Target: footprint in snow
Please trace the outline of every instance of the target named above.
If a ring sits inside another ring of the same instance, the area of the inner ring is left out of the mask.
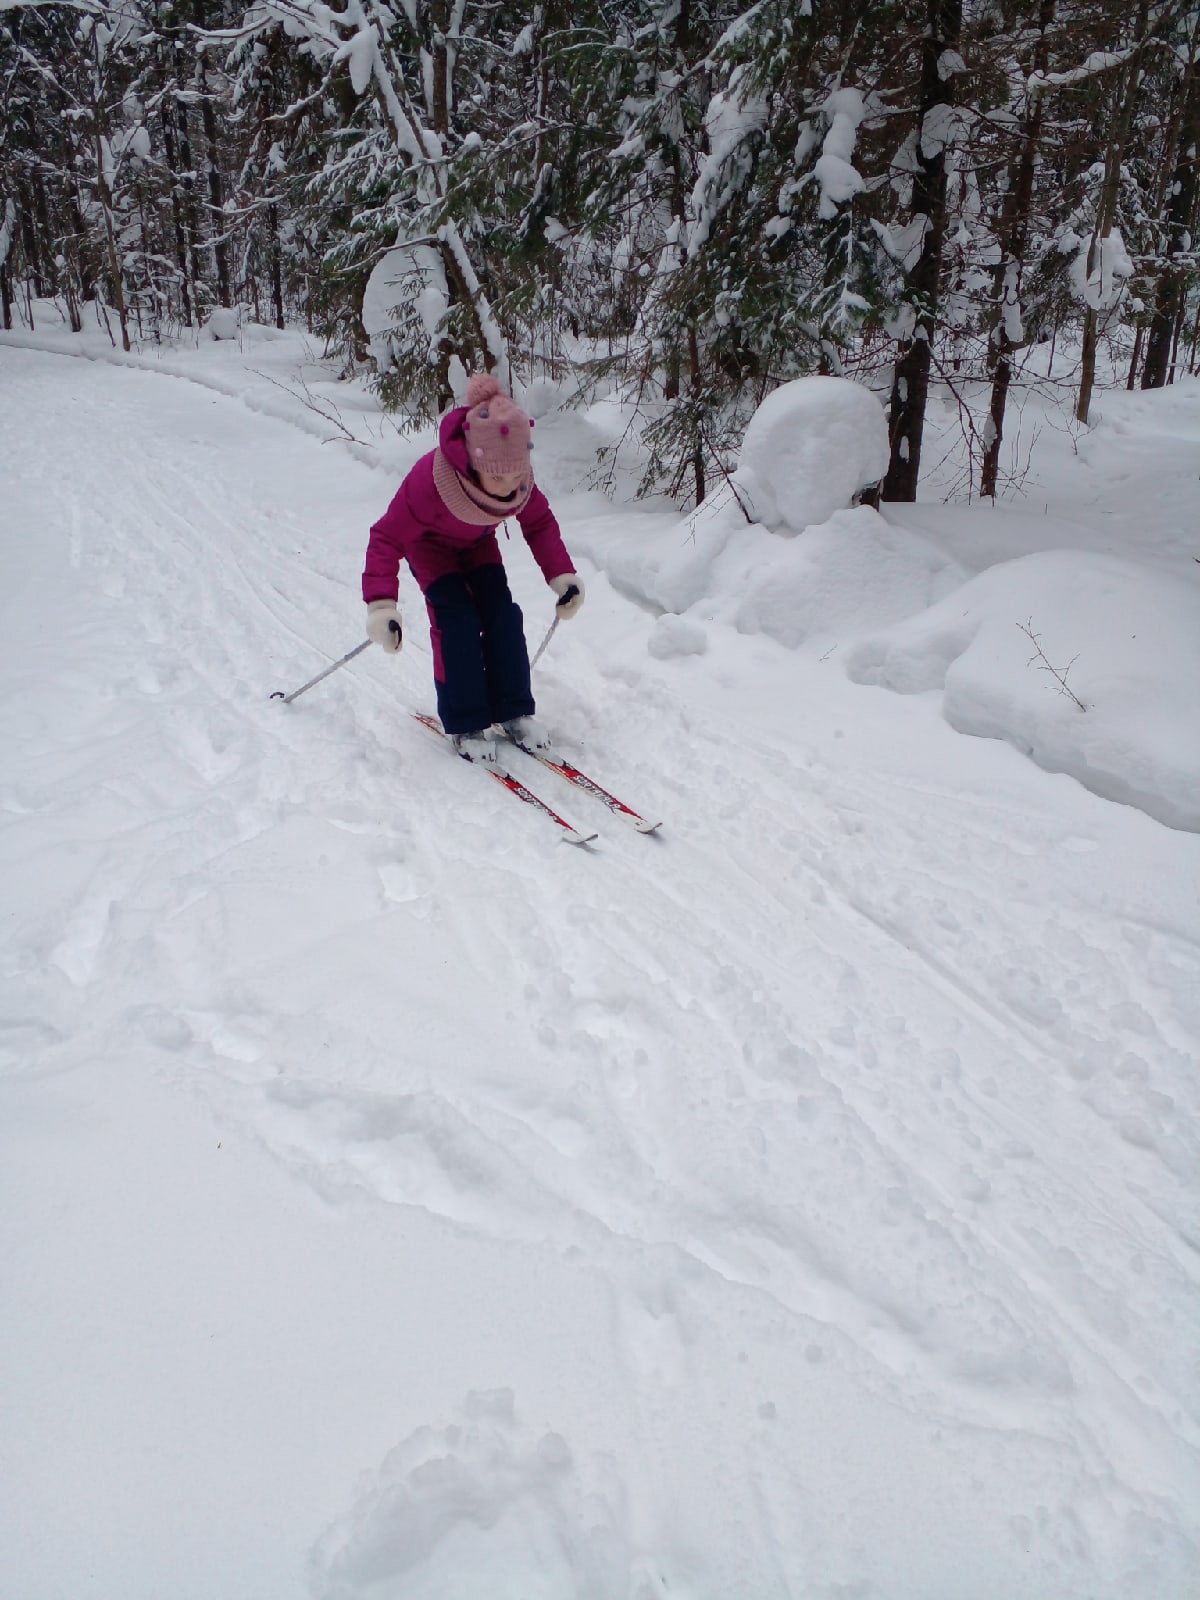
[[[633,1554],[629,1512],[623,1487],[601,1457],[581,1462],[561,1434],[527,1427],[516,1412],[511,1389],[468,1393],[461,1422],[444,1427],[421,1426],[392,1450],[361,1487],[349,1510],[322,1534],[309,1556],[310,1588],[315,1600],[446,1600],[453,1595],[487,1596],[487,1600],[564,1600],[571,1596],[620,1594],[634,1600],[657,1600],[664,1595],[657,1561],[653,1575]]]

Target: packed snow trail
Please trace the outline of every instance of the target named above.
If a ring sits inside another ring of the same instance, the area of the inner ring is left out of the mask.
[[[586,858],[413,726],[431,691],[419,606],[405,583],[406,649],[397,661],[370,652],[287,709],[272,701],[356,642],[364,530],[393,489],[389,478],[180,380],[0,348],[0,461],[5,487],[4,871],[9,907],[2,1102],[6,1425],[0,1596],[267,1597],[714,1600],[1190,1597],[1197,1583],[1195,1094],[1200,968],[1194,905],[1200,842],[1034,769],[1006,745],[960,739],[921,698],[900,701],[774,646],[720,629],[707,656],[660,661],[645,651],[652,620],[589,571],[589,603],[539,667],[539,710],[568,756],[665,821],[662,837],[642,840],[575,795],[568,811],[602,838]],[[505,551],[532,637],[552,602],[519,541]]]

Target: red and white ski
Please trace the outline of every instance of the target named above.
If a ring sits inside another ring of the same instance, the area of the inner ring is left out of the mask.
[[[502,767],[489,763],[471,763],[478,766],[506,788],[511,793],[545,815],[561,829],[563,839],[573,844],[584,845],[597,838],[596,832],[582,834],[518,779]],[[424,726],[449,743],[449,737],[436,718],[422,712],[412,712],[413,717]]]
[[[655,832],[661,825],[661,821],[649,821],[571,763],[557,758],[547,750],[538,750],[520,743],[506,734],[509,739],[527,754],[581,791],[589,794],[606,806],[612,813],[641,833],[648,834]]]

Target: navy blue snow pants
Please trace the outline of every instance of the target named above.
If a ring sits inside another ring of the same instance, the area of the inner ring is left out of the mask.
[[[534,713],[529,661],[521,611],[511,596],[503,564],[496,560],[441,575],[424,590],[430,618],[439,719],[448,734],[467,733]]]

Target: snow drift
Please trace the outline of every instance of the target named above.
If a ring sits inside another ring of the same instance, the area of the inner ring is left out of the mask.
[[[1079,551],[1046,551],[990,568],[925,612],[861,642],[847,660],[852,679],[909,693],[941,690],[946,721],[961,732],[1007,740],[1048,770],[1069,774],[1097,794],[1134,805],[1173,827],[1200,831],[1200,591],[1118,558]]]

